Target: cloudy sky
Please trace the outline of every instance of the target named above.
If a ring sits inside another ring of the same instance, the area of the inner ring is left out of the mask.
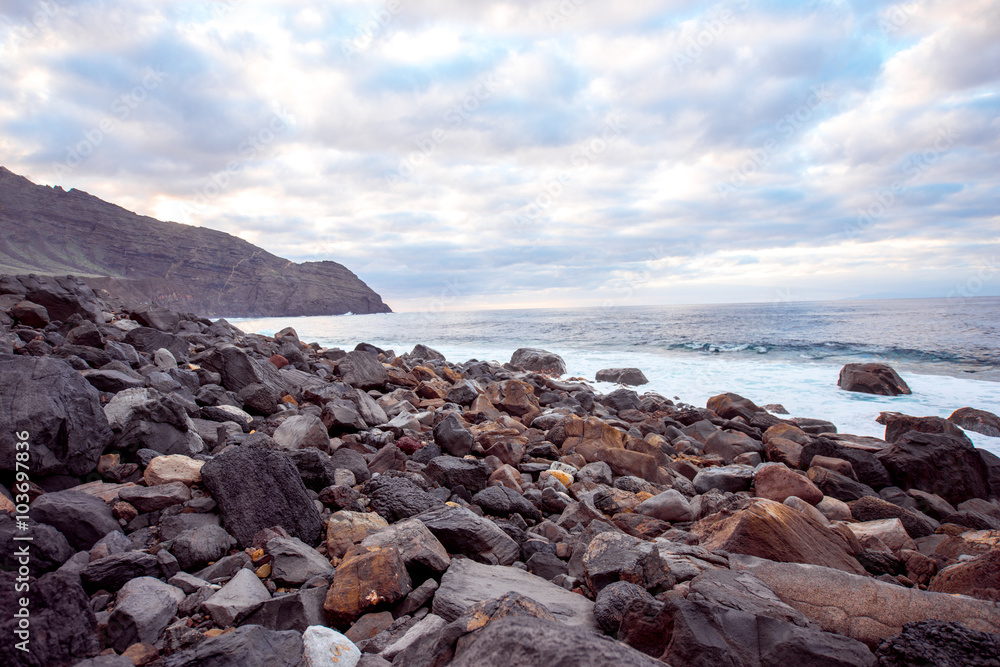
[[[83,190],[145,215],[228,231],[291,260],[339,260],[365,280],[396,310],[831,299],[861,296],[1000,295],[1000,0],[883,2],[730,0],[725,2],[556,0],[527,1],[409,0],[356,1],[4,0],[0,8],[0,164],[39,183]]]

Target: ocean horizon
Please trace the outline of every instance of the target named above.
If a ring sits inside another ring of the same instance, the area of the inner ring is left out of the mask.
[[[961,406],[997,412],[1000,407],[1000,297],[858,300],[654,306],[632,306],[461,311],[426,311],[325,317],[237,318],[229,320],[246,332],[270,335],[287,326],[293,327],[303,341],[350,350],[362,341],[402,355],[420,342],[439,351],[456,364],[472,359],[506,362],[518,347],[539,347],[561,355],[567,364],[567,377],[583,377],[599,391],[611,391],[615,385],[593,381],[598,369],[631,366],[642,370],[650,383],[633,389],[638,392],[653,391],[676,401],[704,407],[708,397],[731,390],[761,405],[779,403],[794,417],[829,419],[844,433],[883,437],[885,428],[874,420],[882,410],[920,416],[948,416]],[[896,369],[913,390],[912,395],[887,397],[843,391],[836,385],[840,370],[848,362],[884,362]],[[1000,439],[968,431],[975,445],[1000,455]]]

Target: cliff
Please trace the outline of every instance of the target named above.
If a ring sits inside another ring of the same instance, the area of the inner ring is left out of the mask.
[[[174,310],[199,312],[209,316],[240,316],[247,317],[353,314],[391,312],[378,295],[345,266],[331,261],[296,263],[276,256],[237,237],[211,229],[158,220],[136,214],[81,191],[40,186],[0,166],[0,274],[77,275],[94,289],[104,290],[130,307],[154,302]]]

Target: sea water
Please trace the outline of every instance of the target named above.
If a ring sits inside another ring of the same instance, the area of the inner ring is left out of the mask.
[[[650,382],[636,390],[654,391],[677,401],[703,407],[708,397],[730,390],[761,404],[780,403],[794,416],[832,420],[840,432],[883,437],[885,428],[874,420],[882,410],[919,416],[947,416],[962,406],[1000,413],[1000,297],[967,298],[716,305],[396,313],[388,314],[230,320],[244,331],[270,335],[287,326],[293,327],[303,341],[349,350],[362,341],[403,354],[419,342],[438,350],[454,363],[473,359],[506,362],[518,347],[540,347],[563,356],[570,377],[584,377],[601,393],[616,388],[610,384],[592,382],[598,369],[618,367],[640,367]],[[914,392],[910,395],[886,397],[842,391],[836,383],[843,364],[870,361],[886,362],[896,369]],[[1000,455],[1000,439],[967,432],[974,444]]]

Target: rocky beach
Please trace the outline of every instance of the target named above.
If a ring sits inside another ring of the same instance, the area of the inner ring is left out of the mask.
[[[593,378],[568,377],[561,357],[537,348],[519,349],[507,363],[449,359],[415,339],[411,350],[322,348],[286,328],[270,336],[246,333],[227,322],[153,306],[129,307],[78,279],[5,276],[0,278],[0,648],[6,664],[114,666],[395,665],[685,665],[821,666],[1000,665],[1000,458],[973,446],[964,430],[1000,437],[1000,418],[974,405],[945,418],[883,412],[884,438],[844,434],[822,416],[789,418],[780,405],[757,406],[753,396],[719,393],[701,407],[642,390],[642,368],[608,368]],[[889,396],[911,391],[901,377],[883,364],[848,364],[838,379],[842,390]],[[590,380],[619,383],[612,392],[598,393]]]

